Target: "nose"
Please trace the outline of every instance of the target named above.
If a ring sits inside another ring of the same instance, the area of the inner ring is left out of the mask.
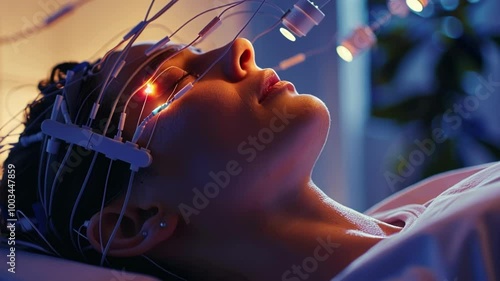
[[[255,54],[254,49],[250,41],[242,38],[238,38],[231,44],[228,51],[224,56],[219,63],[221,64],[223,72],[228,79],[232,82],[237,82],[243,79],[252,71],[259,70],[255,62]],[[222,52],[224,52],[228,46],[227,44],[226,46],[222,47]]]

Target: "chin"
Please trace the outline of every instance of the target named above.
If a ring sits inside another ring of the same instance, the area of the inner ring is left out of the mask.
[[[329,111],[325,103],[320,99],[315,96],[307,94],[302,94],[295,97],[293,108],[306,120],[310,127],[314,130],[315,134],[325,135],[324,139],[328,133],[330,125],[330,120],[331,120]]]
[[[324,146],[326,142],[330,127],[331,121],[331,117],[328,109],[325,103],[320,99],[312,95],[304,94],[300,96],[307,100],[303,101],[303,105],[307,112],[307,117],[310,118],[310,129],[311,134],[316,140],[319,147],[318,155],[320,153]]]
[[[306,94],[292,96],[285,104],[289,113],[297,116],[294,119],[290,124],[290,130],[287,130],[286,139],[290,146],[288,151],[295,151],[301,155],[300,151],[305,152],[302,161],[307,162],[312,167],[319,156],[326,142],[330,126],[330,114],[324,102],[315,96]]]

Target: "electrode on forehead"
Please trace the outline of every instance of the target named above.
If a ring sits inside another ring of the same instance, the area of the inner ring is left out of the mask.
[[[298,37],[302,37],[307,35],[307,34],[314,26],[319,24],[323,19],[325,15],[314,3],[308,0],[299,0],[284,16],[282,21],[284,26],[285,26]]]
[[[202,37],[208,36],[211,33],[216,29],[221,26],[222,23],[220,18],[217,16],[211,20],[199,33],[199,36]]]
[[[146,56],[150,56],[150,55],[166,45],[169,41],[170,43],[170,37],[168,36],[166,36],[155,44],[146,50],[145,53]]]

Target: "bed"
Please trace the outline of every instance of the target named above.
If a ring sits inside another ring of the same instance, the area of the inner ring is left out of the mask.
[[[431,179],[399,194],[370,209],[367,213],[374,216],[378,213],[414,202],[426,205],[426,209],[412,225],[394,236],[379,243],[353,262],[331,281],[386,280],[437,280],[441,281],[478,280],[500,280],[500,163],[495,163],[451,172]],[[439,196],[433,200],[428,200],[435,196],[432,192],[440,192]]]

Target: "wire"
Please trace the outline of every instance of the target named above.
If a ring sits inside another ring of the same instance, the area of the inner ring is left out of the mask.
[[[102,220],[103,222],[102,216],[104,208],[107,189],[108,184],[112,166],[114,161],[112,160],[111,160],[109,165],[107,174],[104,188],[103,192],[103,196],[102,198],[100,211],[99,230],[99,236],[101,248],[101,252],[105,251],[104,250],[103,246],[102,227]]]
[[[252,10],[241,10],[243,11],[238,11],[228,14],[221,19],[225,20],[234,16],[241,14],[246,14],[253,13],[256,11]],[[281,19],[281,17],[270,13],[264,12],[258,12],[258,14],[264,16],[268,16],[272,17],[276,19]]]
[[[170,275],[179,279],[180,280],[187,281],[187,280],[167,270],[159,265],[151,259],[145,255],[140,255],[152,264],[166,273]]]
[[[178,0],[172,0],[168,3],[150,19],[149,18],[148,22],[152,22],[154,21],[161,16],[175,4]]]
[[[144,18],[144,21],[148,21],[147,20],[149,16],[149,14],[154,4],[155,0],[152,0],[150,4],[148,9]]]
[[[229,18],[239,14],[252,13],[255,11],[251,10],[245,10],[243,11],[239,11],[231,13],[220,19],[225,20]],[[271,6],[282,14],[286,13],[285,12],[285,11],[275,4],[266,0],[265,4]],[[281,19],[281,17],[265,12],[258,12],[259,15],[269,16],[273,17],[277,19]],[[195,47],[205,41],[206,37],[202,37],[199,41],[194,44]],[[246,2],[259,2],[261,1],[255,0],[246,0]],[[234,2],[232,3],[236,3],[238,2]]]
[[[158,78],[163,75],[163,73],[167,72],[167,75],[174,66],[171,66],[161,72],[153,79],[149,82],[146,82],[145,85],[148,83],[155,83]],[[186,72],[187,74],[182,76],[174,85],[174,89],[173,90],[167,99],[167,102],[173,95],[173,94],[178,86],[179,82],[187,75],[189,75],[190,74]],[[139,127],[141,120],[142,119],[140,119],[143,113],[144,107],[146,103],[147,97],[146,98],[142,108],[137,121],[136,127]],[[130,96],[125,106],[124,111],[125,112],[127,106],[129,101],[130,101],[132,96]],[[137,89],[133,94],[134,96],[137,92]],[[145,86],[143,86],[138,89],[139,90]],[[155,121],[155,125],[156,127],[156,123]],[[148,143],[149,145],[149,140]]]
[[[26,241],[16,239],[16,245],[18,245],[29,248],[37,250],[49,255],[53,255],[54,253],[51,252],[37,244]],[[6,245],[8,240],[4,238],[1,239]]]
[[[16,210],[16,216],[17,214],[19,219],[19,215],[22,215],[27,221],[39,236],[45,243],[53,252],[55,254],[59,256],[60,257],[62,257],[53,247],[48,241],[42,234],[38,229],[24,213],[20,210]]]
[[[104,63],[105,63],[109,55],[121,46],[125,41],[126,40],[121,40],[119,43],[105,53],[105,54],[98,63],[95,64],[92,69],[93,72],[97,71],[97,67],[98,68]],[[116,38],[120,36],[120,34],[118,34],[111,40],[109,41],[114,41]],[[104,49],[102,48],[98,50],[99,53],[101,49]],[[96,56],[96,54],[95,53],[92,57]],[[129,30],[128,27],[127,30]]]
[[[134,91],[133,94],[134,95],[142,88],[148,83],[155,80],[165,71],[170,69],[170,67],[163,71],[157,75],[158,72],[165,63],[172,58],[184,50],[189,47],[201,37],[197,36],[192,42],[174,53],[170,55],[165,59],[163,61],[155,70],[149,79]],[[116,108],[117,102],[120,98],[124,91],[124,86],[118,95],[112,107],[109,115],[108,120],[103,131],[103,135],[106,133],[111,121],[111,117],[112,117]],[[129,80],[123,85],[128,85],[128,84],[136,74],[142,67],[142,64],[132,75],[131,73]],[[127,101],[123,111],[125,111],[129,101],[131,100],[132,96],[130,96]],[[149,115],[146,119],[151,117]]]
[[[215,10],[223,8],[228,7],[219,14],[219,17],[222,17],[228,10],[240,5],[246,2],[260,2],[262,1],[254,0],[243,0],[239,1],[236,1],[217,6],[204,11],[194,16],[183,24],[170,35],[169,37],[174,37],[177,33],[178,32],[188,24],[199,17],[205,14]],[[273,3],[266,0],[265,4],[269,5],[279,11],[283,13],[285,13],[284,12],[280,7]]]
[[[153,17],[149,20],[137,31],[124,49],[120,54],[118,58],[112,68],[112,71],[108,74],[100,91],[96,104],[100,104],[102,101],[103,95],[109,84],[111,76],[117,71],[117,66],[122,63],[123,59],[130,49],[132,44],[147,26],[151,22],[153,21],[166,11],[165,8],[169,5],[167,4],[164,8]],[[219,17],[223,15],[226,11],[239,5],[247,1],[254,1],[252,0],[244,0],[222,5],[217,7],[209,9],[196,15],[182,25],[176,30],[172,33],[170,37],[173,37],[179,31],[189,23],[200,16],[211,11],[224,7],[228,7],[219,15]],[[179,53],[186,48],[194,44],[201,36],[199,36],[184,48],[178,51]],[[93,120],[91,115],[87,124],[88,127],[91,127]],[[165,59],[166,62],[177,54],[174,54]],[[153,76],[157,73],[159,68],[164,64],[162,63],[155,71]],[[107,125],[104,131],[103,136],[107,131],[107,127],[110,125]],[[265,1],[259,6],[259,10],[266,0],[262,0]],[[111,117],[114,112],[114,107],[110,115]],[[247,23],[244,28],[249,24]],[[256,15],[254,14],[252,18]],[[238,35],[242,32],[240,31]],[[121,96],[121,94],[117,97]]]
[[[23,125],[22,120],[21,122],[10,130],[5,136],[1,137],[0,138],[0,143],[1,143],[6,139],[9,137],[15,136],[17,135],[21,135],[19,134],[12,134],[12,132],[16,130],[22,125]]]
[[[337,37],[335,33],[331,38],[326,44],[321,47],[316,48],[308,51],[304,53],[307,57],[309,57],[320,54],[326,52],[335,46],[336,41]]]
[[[332,0],[328,0],[319,8],[322,9]]]
[[[177,278],[180,280],[187,281],[187,280],[167,270],[158,264],[150,258],[143,254],[144,255],[139,255],[142,257],[159,269],[173,277]],[[75,229],[72,230],[78,235],[79,238],[83,238],[84,240],[89,241],[88,237],[80,232],[83,225],[77,230]],[[91,246],[89,249],[93,249]]]
[[[271,1],[266,0],[265,3],[265,5],[269,6],[280,12],[282,14],[286,13],[285,12],[284,10],[277,5]],[[244,2],[256,2],[260,3],[262,1],[258,0],[244,0]]]
[[[48,185],[47,181],[48,183],[49,164],[52,161],[50,161],[53,155],[49,153],[48,154],[48,155],[45,167],[44,187],[43,192],[42,205],[44,206],[45,216],[48,217],[48,210],[45,208],[49,206],[48,205],[49,198],[48,197]]]
[[[78,110],[75,118],[75,122],[77,121],[80,115],[81,111],[83,108],[85,104],[92,94],[103,85],[103,82],[102,82],[94,88],[83,100]]]
[[[282,14],[286,13],[285,12],[284,10],[279,7],[279,6],[274,3],[270,1],[269,2],[266,0],[265,3],[265,4],[270,6],[274,8],[280,12]],[[255,0],[250,0],[249,1],[255,2],[259,2],[261,1]]]
[[[13,43],[23,39],[26,39],[31,36],[37,33],[42,31],[69,14],[78,8],[92,0],[81,0],[71,4],[67,4],[63,6],[57,11],[52,14],[45,19],[42,24],[35,26],[31,26],[27,29],[22,30],[10,35],[0,37],[0,45],[9,43]]]
[[[83,183],[80,191],[78,195],[71,213],[69,225],[70,231],[70,234],[72,230],[73,220],[76,213],[76,210],[80,202],[80,200],[86,187],[88,181],[91,173],[95,164],[98,154],[98,153],[94,151],[94,155],[92,160],[89,166],[87,174]],[[108,129],[111,121],[112,116],[122,93],[123,93],[124,89],[118,94],[118,95],[114,102],[109,116],[108,117],[105,127],[104,127],[102,135],[106,135]],[[125,85],[129,83],[140,69],[142,69],[142,65],[137,68],[135,72],[130,75],[129,80],[125,84]],[[76,246],[73,236],[70,237],[75,248]]]
[[[62,171],[62,168],[66,163],[74,145],[72,143],[67,150],[61,165],[56,173],[49,191],[47,186],[49,165],[51,158],[50,154],[47,158],[45,169],[45,179],[39,178],[39,194],[44,208],[49,218],[51,218],[52,210],[53,197],[55,193],[57,181]],[[74,245],[73,237],[72,233],[75,232],[82,236],[83,236],[80,232],[83,226],[83,225],[77,230],[72,228],[74,218],[81,199],[82,195],[85,190],[91,173],[98,154],[99,153],[94,152],[94,157],[92,161],[88,172],[83,183],[72,210],[71,217],[69,224],[70,228],[70,236]],[[135,172],[132,172],[129,180],[129,184],[121,212],[113,231],[107,242],[105,249],[101,249],[103,253],[101,260],[102,265],[110,246],[123,217],[125,209],[128,204],[132,183],[134,178]],[[252,19],[256,16],[261,8],[267,1],[262,1],[258,9],[235,37],[226,49],[224,53],[215,61],[208,68],[196,81],[198,81],[211,70],[212,67],[226,55],[234,41],[248,25]],[[146,26],[147,24],[133,36],[121,54],[123,56],[116,61],[113,70],[110,74],[116,70],[117,64],[124,57],[125,57],[132,45]],[[107,185],[109,181],[109,177],[113,161],[111,161],[108,168],[108,176],[106,177],[106,181],[101,209],[103,207],[107,190]],[[102,96],[110,83],[109,80],[110,76],[108,76],[103,84],[98,100],[102,100]],[[247,1],[240,1],[233,5],[229,4],[224,6],[230,6],[221,13],[221,16],[227,11]],[[83,106],[83,105],[99,86],[87,95],[78,111],[77,116],[78,117]],[[126,41],[122,40],[123,41],[106,53],[102,60],[103,62],[110,53],[123,44]],[[43,166],[45,152],[43,152],[39,165],[39,175],[42,175],[41,170]],[[152,0],[144,20],[147,21],[147,19],[155,1]],[[156,119],[147,146],[149,145],[156,127],[158,119]],[[55,252],[59,255],[45,239],[41,233],[34,227],[40,236],[48,245]],[[200,38],[198,36],[195,40],[178,52],[178,53],[190,46]],[[77,242],[77,247],[82,254],[82,250],[79,238]],[[108,129],[111,118],[108,118],[108,120],[103,136]],[[46,147],[47,142],[47,138],[44,138],[44,144],[42,148]],[[44,182],[43,192],[44,196],[42,198],[42,190],[41,181]],[[146,256],[143,256],[155,265],[161,268]],[[178,86],[176,85],[170,96],[172,96]],[[166,272],[183,280],[185,280],[167,271]],[[102,236],[101,225],[99,225],[99,231]],[[157,18],[158,13],[149,22]],[[174,36],[176,32],[180,30],[180,28],[171,35]],[[161,73],[153,79],[157,79],[162,73]],[[143,110],[147,99],[147,97],[143,105]],[[101,247],[103,245],[101,236]],[[159,68],[155,71],[155,75],[159,69]],[[88,2],[88,0],[80,2]],[[185,26],[186,22],[181,28]],[[19,113],[20,115],[24,110]],[[116,105],[113,108],[113,112]]]
[[[130,174],[129,183],[126,192],[123,204],[115,225],[113,229],[107,242],[103,252],[102,253],[100,264],[103,265],[105,258],[113,240],[117,232],[125,213],[126,208],[128,205],[131,193],[133,181],[134,180],[135,172],[131,170],[131,176]]]
[[[145,147],[145,149],[149,149],[149,146],[151,142],[153,136],[155,132],[158,121],[163,111],[160,111],[158,114],[158,115],[154,122],[153,128],[150,135],[147,143]],[[166,102],[171,99],[175,92],[178,86],[178,84],[176,84],[174,88],[168,98],[167,98]]]
[[[41,147],[41,155],[39,163],[38,178],[38,194],[40,201],[40,203],[44,209],[45,213],[47,216],[46,207],[44,204],[44,202],[42,194],[42,180],[43,182],[42,176],[43,166],[45,155],[46,154],[45,150],[47,143],[47,135],[46,137],[45,135],[43,144]]]
[[[9,102],[11,96],[18,91],[24,88],[30,87],[34,87],[34,85],[32,84],[24,84],[22,85],[21,85],[14,87],[10,89],[5,93],[6,97],[7,103]],[[9,106],[6,106],[6,112],[12,116],[12,114]],[[19,99],[17,96],[16,99]]]
[[[172,37],[183,28],[188,24],[199,17],[209,12],[222,8],[229,6],[235,7],[235,2],[236,4],[236,6],[241,4],[245,2],[245,0],[241,1],[239,1],[226,4],[222,5],[212,8],[209,9],[197,14],[183,24],[170,35],[170,37]],[[226,11],[223,11],[223,13],[219,15],[219,17],[223,15],[222,14]]]
[[[124,49],[120,54],[118,58],[115,62],[109,73],[106,78],[101,89],[100,90],[99,95],[94,105],[102,103],[103,97],[104,97],[104,93],[106,90],[109,84],[111,76],[114,75],[115,71],[117,71],[117,69],[118,65],[125,62],[123,59],[125,57],[132,45],[138,37],[139,32],[129,40],[129,41]],[[89,120],[88,121],[87,126],[90,127],[92,126],[93,118],[93,116],[89,116]]]
[[[234,37],[233,39],[227,46],[223,53],[216,59],[212,63],[201,75],[197,77],[195,81],[191,85],[196,83],[204,77],[214,66],[218,62],[224,57],[231,48],[235,41],[238,37],[245,29],[253,19],[258,13],[264,4],[265,4],[266,0],[262,0],[261,3],[257,9],[247,22]],[[146,117],[141,123],[140,126],[136,127],[136,132],[134,133],[134,137],[131,142],[134,143],[140,138],[141,131],[141,127],[144,128],[151,118],[155,115],[154,111]],[[200,37],[199,35],[196,39],[173,55],[174,56],[181,52],[188,47],[198,40]],[[220,15],[220,16],[225,12],[231,8],[235,7],[235,6],[240,4],[245,1],[241,1],[231,7],[225,9]],[[158,70],[169,58],[168,57],[155,71],[154,76]],[[168,107],[169,103],[165,103],[162,110]]]
[[[270,27],[262,32],[256,36],[254,38],[251,42],[253,44],[260,38],[271,32],[273,30],[278,26],[281,24],[282,20],[280,17],[277,22],[276,22]]]
[[[10,119],[0,127],[0,131],[4,129],[9,123],[15,120],[16,120],[17,116],[18,116],[24,112],[25,112],[27,108],[28,108],[35,103],[39,101],[38,99],[41,95],[41,93],[39,93],[35,98],[35,100],[30,104],[29,104],[24,108],[17,113]],[[44,98],[46,97],[42,97],[40,100]]]
[[[174,57],[194,44],[201,36],[198,35],[195,39],[188,44],[184,46],[180,49],[174,53],[170,55],[165,59],[163,61],[155,70],[148,81],[149,82],[158,78],[161,73],[159,75],[158,72],[165,63]],[[144,85],[140,87],[142,88]]]
[[[103,252],[102,251],[101,265],[103,264],[107,253],[112,242],[123,217],[126,206],[127,206],[130,195],[130,191],[135,173],[136,172],[132,171],[129,181],[129,185],[127,191],[120,215]],[[97,155],[94,151],[94,157],[90,165],[89,170],[76,201],[70,217],[70,232],[72,229],[73,221],[76,211],[76,209],[79,204],[80,199],[86,186],[91,170],[92,171]],[[234,38],[231,43],[222,55],[210,65],[210,67],[205,71],[203,75],[205,75],[229,50],[231,46],[234,41],[238,36],[248,25],[258,12],[264,4],[266,0],[263,0],[257,10],[243,27]],[[199,36],[189,44],[176,53],[177,54],[191,45],[201,36]],[[109,117],[105,127],[103,131],[104,136],[110,123],[110,118]],[[112,117],[116,103],[122,93],[120,93],[115,101],[111,114]],[[159,68],[159,66],[154,73],[156,74]],[[74,244],[73,236],[71,238]],[[171,57],[175,55],[174,53]],[[196,79],[199,80],[200,78]]]
[[[284,69],[279,65],[272,67],[275,71],[280,71],[291,68],[292,67],[303,62],[307,58],[324,53],[328,51],[335,46],[336,41],[337,37],[337,34],[334,34],[328,42],[320,47],[310,50],[304,53],[302,53],[304,57],[304,59],[297,63],[293,64],[290,66]],[[295,56],[293,56],[283,61],[285,61],[293,57]],[[296,56],[300,54],[301,53],[294,55]]]
[[[78,235],[79,241],[82,238],[86,241],[88,242],[89,240],[85,235],[81,233],[81,228],[85,227],[84,226],[83,224],[78,230],[74,229],[72,230]],[[87,261],[87,257],[83,254],[83,251],[95,250],[92,245],[88,245],[88,246],[82,248],[81,254]]]
[[[76,199],[70,216],[69,227],[69,232],[72,243],[75,248],[76,248],[76,244],[75,243],[74,238],[71,234],[71,233],[73,229],[73,221],[76,214],[76,211],[79,205],[82,196],[87,186],[88,181],[93,170],[93,167],[97,158],[98,154],[98,153],[94,151],[93,153],[94,155],[83,183],[79,193]],[[67,151],[70,152],[70,150]]]
[[[256,12],[254,13],[243,27],[236,35],[231,42],[226,48],[222,54],[215,60],[212,63],[195,81],[193,84],[197,82],[203,78],[213,67],[213,66],[225,56],[230,49],[234,43],[236,39],[250,23],[257,14],[258,12],[262,7],[266,1],[267,0],[263,0],[259,6],[258,7]]]
[[[61,163],[64,163],[64,165],[61,164],[58,168],[58,169],[56,173],[52,184],[51,189],[50,195],[48,203],[48,210],[46,211],[48,214],[48,218],[52,218],[52,206],[53,198],[55,193],[56,183],[59,179],[59,178],[64,166],[66,163],[72,151],[74,145],[70,144],[64,157]]]
[[[146,97],[145,98],[140,112],[139,115],[136,126],[138,126],[140,121],[140,119],[144,111],[145,106],[147,102],[148,96],[149,98],[149,93],[146,93]]]
[[[79,251],[81,256],[86,260],[87,260],[86,256],[84,255],[82,247],[80,241],[81,236],[79,236],[77,240],[77,244],[78,248]],[[83,224],[82,224],[77,231],[78,234],[81,234],[81,231],[84,226]]]
[[[141,22],[140,24],[135,26],[132,30],[134,32],[132,37],[124,49],[120,54],[118,58],[113,66],[111,71],[107,76],[99,94],[96,104],[100,104],[102,101],[104,93],[107,89],[112,75],[118,75],[114,73],[118,70],[116,67],[125,62],[124,59],[128,53],[132,45],[137,39],[148,25],[148,24],[152,22],[165,13],[171,7],[178,1],[172,0],[168,3],[150,19],[146,21]],[[93,116],[90,116],[87,127],[91,127],[93,120]],[[134,31],[135,28],[139,28],[138,29]]]
[[[12,150],[12,147],[2,150],[0,150],[0,155],[8,151]]]
[[[222,11],[219,15],[219,17],[222,17],[227,11],[236,7],[246,2],[245,0],[238,2],[236,2],[232,5],[231,5]]]
[[[96,59],[96,58],[109,44],[117,39],[130,30],[130,28],[126,28],[116,34],[98,49],[89,59],[91,61]],[[165,31],[169,33],[173,32],[169,28],[163,24],[149,24],[148,27],[151,28],[161,28]],[[98,64],[102,64],[105,60],[106,56],[107,55],[103,56]],[[177,38],[181,41],[185,41],[181,39],[183,38]],[[113,50],[115,49],[117,48],[113,48]],[[105,53],[107,54],[109,51]]]
[[[76,215],[76,211],[79,205],[82,195],[85,190],[94,166],[98,153],[94,152],[94,156],[90,165],[89,170],[86,176],[79,193],[75,201],[75,204],[72,210],[69,224],[70,228],[70,236],[74,246],[77,246],[71,234],[74,230],[72,227],[74,219]],[[46,211],[48,206],[46,206],[48,200],[50,213],[52,208],[51,206],[56,187],[55,182],[59,177],[61,168],[68,161],[65,159],[56,174],[50,192],[50,198],[46,198],[46,196],[41,196],[42,186],[41,181],[47,182],[48,178],[48,163],[45,168],[46,168],[45,179],[39,179],[39,195]],[[118,59],[113,67],[113,72],[117,69],[118,63],[125,57],[131,46],[139,36],[146,26],[146,24],[141,28],[139,29],[129,41],[127,45],[121,53],[121,58]],[[215,61],[211,65],[203,74],[204,75],[228,52],[232,44],[239,34],[244,30],[266,2],[267,1],[262,1],[258,9],[235,37],[226,49],[223,55],[222,55]],[[123,217],[123,211],[119,218],[111,236],[107,243],[106,247],[103,252],[103,257],[101,260],[101,264],[102,264],[111,243]],[[129,181],[129,185],[127,192],[126,199],[123,206],[122,212],[127,205],[131,187],[135,172],[132,172]],[[98,100],[102,101],[102,96],[109,84],[111,73],[108,76],[103,84]],[[220,14],[222,15],[227,11],[246,1],[240,1],[230,5],[224,5],[229,7]],[[43,169],[44,157],[45,153],[42,153],[39,169]],[[166,9],[162,9],[161,13],[157,13],[149,22],[153,21],[158,16],[166,11]],[[199,35],[195,40],[179,51],[179,52],[187,48],[199,39]],[[109,117],[103,135],[104,135],[108,128],[111,118]],[[96,88],[84,99],[86,100],[98,88]],[[46,184],[43,193],[46,194],[48,190]],[[46,147],[47,139],[45,138],[43,147]],[[81,106],[77,115],[79,115],[82,108]],[[72,149],[68,149],[67,153],[70,153]],[[116,107],[116,99],[113,109]],[[41,170],[38,175],[42,175]]]
[[[92,160],[87,170],[88,170],[80,191],[75,201],[70,217],[69,227],[71,240],[74,247],[78,247],[75,243],[74,238],[71,234],[73,223],[74,217],[76,213],[76,209],[77,209],[86,187],[94,166],[97,159],[98,153],[93,150],[94,155]],[[104,129],[101,135],[106,135],[108,129],[111,121],[112,114],[113,114],[117,104],[124,89],[118,94],[118,95],[113,104],[112,109],[108,118]],[[140,69],[142,69],[142,65],[137,68],[135,72],[130,75],[129,80],[125,84],[129,83]],[[80,113],[80,111],[83,106],[83,103],[78,112],[77,117]],[[97,87],[91,92],[92,93],[99,87]],[[91,95],[89,93],[85,100]],[[138,58],[132,62],[136,61]]]
[[[0,127],[0,131],[3,129],[13,121],[16,120],[19,115],[24,112],[35,104],[41,102],[45,99],[51,97],[60,93],[64,88],[55,90],[49,94],[43,95],[40,92],[33,101],[24,108],[18,112],[10,119]],[[25,131],[30,130],[33,126],[37,124],[39,120],[45,116],[49,110],[51,110],[54,104],[51,104],[34,119],[35,120],[30,121],[30,125],[26,126]],[[4,141],[8,137],[14,136],[11,133],[17,128],[23,124],[21,120],[18,125],[8,133],[0,138],[0,143]],[[66,87],[78,82],[84,78],[82,78],[71,82],[64,87]],[[23,85],[23,87],[25,86],[27,85]],[[38,97],[43,96],[40,98]]]
[[[39,114],[39,116],[32,121],[31,120],[30,125],[26,126],[25,131],[27,131],[32,128],[36,123],[37,125],[38,120],[44,117],[47,112],[52,109],[53,105],[50,105],[50,106]],[[11,137],[17,135],[23,135],[21,134],[11,134],[12,132],[20,126],[24,124],[21,122],[4,136],[0,138],[0,143],[1,143],[6,139],[9,137]],[[14,117],[8,121],[1,127],[3,128],[16,118],[14,118]],[[29,105],[24,109],[20,111],[17,115],[18,115],[26,110],[26,108],[30,107],[34,102],[33,103]],[[34,101],[37,102],[39,101]]]

